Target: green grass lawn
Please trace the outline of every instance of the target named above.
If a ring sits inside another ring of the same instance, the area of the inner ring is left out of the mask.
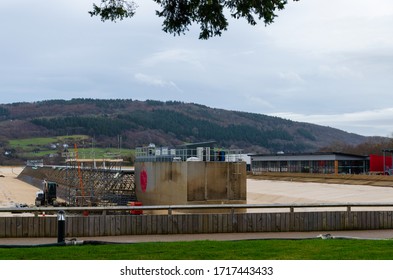
[[[51,149],[50,145],[60,143],[60,144],[69,143],[69,152],[75,152],[73,143],[76,143],[89,140],[89,137],[85,135],[72,135],[70,136],[47,137],[39,138],[34,138],[22,139],[10,140],[9,143],[10,148],[15,149],[18,151],[19,156],[27,158],[33,158],[49,156],[51,154],[59,152],[58,149]],[[84,148],[78,147],[78,154],[79,158],[83,159],[100,158],[120,158],[131,157],[134,153],[134,151],[130,149],[106,148]]]
[[[40,137],[34,138],[18,139],[10,140],[9,143],[11,147],[16,148],[29,149],[32,147],[39,147],[52,144],[53,143],[63,143],[70,142],[72,143],[84,140],[86,140],[90,137],[83,135],[71,135],[73,136],[69,136],[47,137]]]
[[[334,239],[328,240],[316,239],[314,240],[257,240],[235,241],[200,241],[178,242],[161,242],[126,244],[90,245],[17,248],[0,248],[0,259],[7,260],[393,260],[393,240],[346,240]]]

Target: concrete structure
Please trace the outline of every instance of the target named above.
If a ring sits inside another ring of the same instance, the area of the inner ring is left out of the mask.
[[[255,173],[262,172],[282,172],[305,173],[341,174],[339,173],[352,174],[359,174],[366,173],[368,170],[369,161],[367,156],[363,156],[341,153],[320,153],[298,154],[289,154],[279,153],[277,154],[268,154],[270,155],[257,154],[251,155],[251,171]]]
[[[246,162],[141,162],[137,162],[135,166],[136,186],[136,197],[145,205],[162,205],[185,204],[224,203],[246,203]]]
[[[231,152],[220,149],[219,152],[210,147],[198,147],[195,149],[179,149],[157,148],[151,145],[149,148],[140,148],[138,151],[135,166],[135,173],[136,195],[139,201],[146,205],[202,204],[226,203],[246,203],[246,162],[239,160],[231,161],[225,161],[225,156]]]

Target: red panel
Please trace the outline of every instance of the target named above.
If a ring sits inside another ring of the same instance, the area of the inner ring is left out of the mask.
[[[382,172],[385,170],[383,162],[383,156],[379,155],[370,155],[370,171],[373,172]],[[392,168],[392,156],[385,156],[385,165],[386,169],[388,169]]]

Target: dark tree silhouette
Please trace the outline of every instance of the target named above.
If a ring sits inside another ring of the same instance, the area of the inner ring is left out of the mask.
[[[289,0],[152,0],[161,6],[161,10],[156,11],[157,16],[163,18],[163,30],[168,33],[175,35],[180,35],[185,33],[193,23],[199,24],[200,30],[199,39],[208,39],[214,36],[221,36],[223,31],[227,30],[228,22],[224,12],[228,11],[231,16],[236,19],[245,18],[250,25],[256,25],[258,20],[262,21],[267,25],[273,23],[276,16],[276,12],[283,9]],[[122,20],[125,18],[130,18],[135,14],[137,7],[136,1],[128,0],[101,0],[100,5],[93,4],[93,10],[89,12],[91,16],[100,16],[102,21],[112,20],[110,21]]]

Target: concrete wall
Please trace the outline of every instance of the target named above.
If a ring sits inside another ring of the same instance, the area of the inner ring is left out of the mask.
[[[218,203],[246,203],[246,162],[200,162],[138,162],[135,166],[135,172],[136,194],[139,202],[140,201],[145,205],[162,205]]]
[[[180,204],[187,200],[187,190],[185,186],[187,185],[187,165],[183,162],[144,162],[135,164],[135,179],[137,199],[145,205],[163,205]],[[142,179],[144,176],[145,180]]]

